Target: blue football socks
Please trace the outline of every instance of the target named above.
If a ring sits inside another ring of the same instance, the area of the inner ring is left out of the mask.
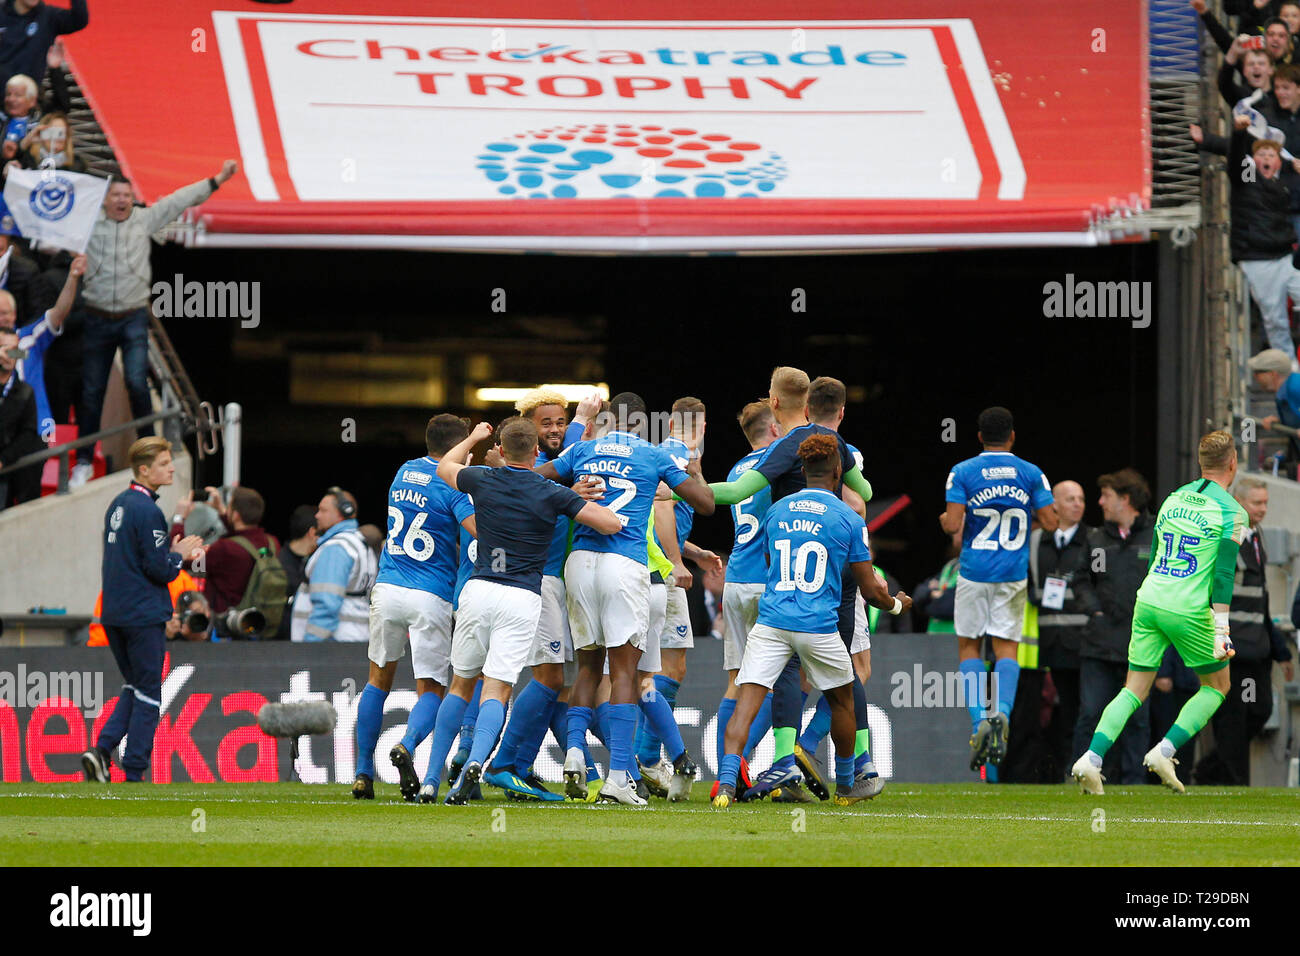
[[[441,704],[441,697],[432,691],[420,695],[410,713],[407,724],[407,728],[401,742],[413,755],[415,750],[432,731],[435,723],[438,710]]]
[[[835,758],[835,773],[837,785],[848,787],[853,786],[855,770],[854,759],[852,756],[845,757],[841,757],[837,754]]]
[[[1012,658],[998,659],[993,669],[997,684],[997,705],[999,712],[1009,717],[1013,708],[1020,670],[1018,661]]]
[[[609,734],[608,719],[610,704],[606,702],[597,706],[594,711],[594,717],[591,728],[593,733],[601,743],[608,748]]]
[[[437,786],[440,782],[453,743],[460,731],[462,720],[469,701],[449,692],[441,704],[435,722],[430,758],[423,783]]]
[[[716,734],[716,755],[719,768],[722,764],[722,760],[725,755],[725,737],[727,727],[734,713],[737,700],[724,697],[720,702],[717,715]]]
[[[818,701],[814,714],[803,731],[799,738],[799,745],[806,752],[814,755],[829,732],[831,724],[831,716],[829,702],[824,693]]]
[[[459,743],[460,748],[467,750],[471,747],[471,743],[475,732],[475,727],[479,710],[482,681],[481,678],[476,684],[474,690],[462,719]]]
[[[622,782],[615,776],[620,770],[636,778],[633,756],[633,739],[637,710],[637,704],[609,704],[607,722],[607,740],[610,753],[611,765],[610,778],[617,783]]]
[[[981,694],[981,684],[985,669],[984,663],[981,659],[973,658],[960,661],[959,671],[962,676],[962,682],[963,694],[972,726],[972,734],[976,730],[984,714],[984,706]]]
[[[719,783],[733,787],[736,786],[740,768],[741,756],[736,754],[726,754],[721,757],[719,768]]]
[[[505,708],[501,701],[493,699],[481,703],[473,741],[470,750],[469,763],[485,764],[496,744],[505,722]]]
[[[557,696],[556,692],[533,679],[515,699],[499,749],[493,764],[496,769],[530,767],[537,751],[531,742],[536,734],[544,735],[549,722],[550,710]]]
[[[671,707],[665,696],[656,689],[648,694],[643,694],[638,698],[640,712],[644,715],[645,725],[637,756],[643,765],[657,764],[661,757],[661,747],[666,748],[670,760],[675,760],[684,753],[685,747]]]
[[[368,682],[363,689],[358,703],[355,730],[357,749],[356,770],[357,774],[365,774],[373,780],[375,776],[374,753],[380,733],[383,717],[383,709],[388,693]]]
[[[593,712],[591,708],[569,705],[567,713],[566,738],[565,749],[579,748],[585,745],[586,735],[593,722]]]

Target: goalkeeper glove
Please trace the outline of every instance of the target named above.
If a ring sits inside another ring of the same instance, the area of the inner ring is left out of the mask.
[[[1214,656],[1216,660],[1227,660],[1235,655],[1235,650],[1229,635],[1229,612],[1214,612],[1214,633],[1215,637]]]

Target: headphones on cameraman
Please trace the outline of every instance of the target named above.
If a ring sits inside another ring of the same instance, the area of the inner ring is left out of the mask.
[[[356,507],[346,496],[346,492],[338,486],[333,486],[327,489],[327,494],[331,495],[335,498],[338,509],[343,519],[349,519],[355,516],[356,512]]]

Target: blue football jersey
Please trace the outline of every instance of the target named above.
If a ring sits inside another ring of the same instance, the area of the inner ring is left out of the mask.
[[[458,609],[460,595],[466,583],[472,575],[477,557],[477,539],[462,528],[460,532],[459,547],[459,557],[453,599],[453,609]]]
[[[1014,582],[1027,578],[1029,555],[1027,544],[1034,511],[1053,503],[1053,496],[1047,478],[1038,467],[1006,451],[987,451],[957,464],[948,476],[945,500],[965,505],[965,518],[960,566],[961,577],[978,582]]]
[[[726,568],[725,581],[733,583],[761,584],[767,581],[767,553],[763,522],[771,503],[771,486],[730,507],[735,527],[733,546]],[[734,481],[755,465],[764,454],[765,448],[752,451],[737,462],[728,473],[727,481]]]
[[[861,451],[851,444],[846,442],[846,447],[848,448],[851,458],[851,464],[846,462],[843,466],[844,471],[851,471],[855,465],[859,470],[864,470],[864,459]]]
[[[385,583],[430,592],[448,601],[452,600],[456,582],[458,533],[463,531],[459,523],[475,513],[467,496],[452,488],[436,476],[437,461],[428,456],[408,461],[398,470],[389,490],[387,512],[387,538],[380,557],[377,583]]]
[[[867,527],[861,517],[829,490],[808,487],[778,500],[770,507],[764,524],[769,564],[765,590],[759,602],[758,623],[787,630],[823,634],[837,632],[844,578],[843,569],[847,563],[871,560]]]
[[[602,437],[570,446],[553,464],[562,482],[570,485],[581,475],[593,475],[604,479],[606,490],[601,504],[618,514],[624,528],[613,535],[605,535],[583,525],[575,526],[573,549],[620,554],[644,566],[648,559],[647,536],[652,505],[660,480],[675,489],[689,478],[685,471],[676,465],[664,450],[635,435],[624,432],[612,432]]]
[[[544,575],[558,577],[562,576],[563,567],[567,553],[572,520],[565,516],[560,516],[557,520],[546,565],[544,571]],[[566,428],[563,449],[581,440],[586,426],[572,421]],[[553,459],[545,449],[539,449],[539,453],[535,461],[535,467]]]
[[[674,503],[674,509],[679,546],[688,540],[693,527],[693,523],[695,515],[694,509],[685,501],[679,501]],[[684,442],[677,438],[671,437],[660,443],[659,447],[668,453],[673,462],[678,468],[685,470],[691,458],[691,452]]]

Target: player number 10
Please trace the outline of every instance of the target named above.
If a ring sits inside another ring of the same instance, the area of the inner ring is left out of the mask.
[[[820,590],[824,582],[829,556],[826,547],[817,541],[807,541],[798,548],[791,561],[791,542],[787,539],[775,539],[774,544],[779,556],[780,579],[775,586],[776,591],[792,591],[797,589],[806,593],[814,593]],[[815,565],[811,579],[806,574],[809,556],[815,556]],[[791,573],[793,563],[793,576]]]

